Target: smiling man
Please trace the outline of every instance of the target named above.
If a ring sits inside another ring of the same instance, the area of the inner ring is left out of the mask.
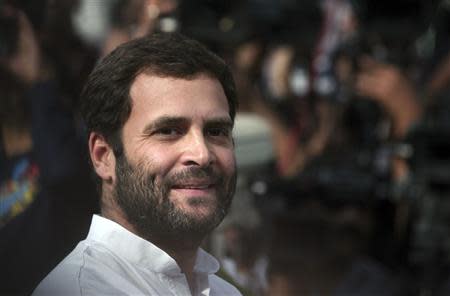
[[[89,149],[93,167],[98,177],[101,190],[101,215],[94,215],[88,236],[43,280],[33,294],[40,295],[240,295],[236,288],[214,275],[219,268],[218,261],[199,247],[202,241],[224,218],[230,206],[235,187],[236,173],[232,135],[236,106],[234,83],[230,72],[225,63],[198,43],[177,34],[156,34],[121,45],[101,61],[90,76],[81,98],[81,111],[89,132]]]

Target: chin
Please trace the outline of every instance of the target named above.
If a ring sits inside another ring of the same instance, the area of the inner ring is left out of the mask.
[[[213,207],[209,205],[187,205],[181,209],[185,214],[190,216],[195,219],[196,218],[201,219],[210,218],[215,215],[216,211],[216,207],[215,206]]]

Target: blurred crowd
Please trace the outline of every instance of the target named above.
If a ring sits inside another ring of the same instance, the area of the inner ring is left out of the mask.
[[[221,275],[236,284],[244,295],[447,295],[450,291],[450,185],[450,1],[290,0],[110,0],[0,0],[0,294],[29,294],[41,279],[86,235],[91,215],[98,212],[98,196],[90,171],[84,127],[77,114],[77,100],[86,79],[96,62],[123,42],[156,32],[180,32],[200,41],[227,61],[234,73],[240,103],[236,120],[235,139],[239,173],[237,191],[230,215],[204,245],[222,261]]]

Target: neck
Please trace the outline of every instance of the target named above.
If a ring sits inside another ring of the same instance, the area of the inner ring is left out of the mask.
[[[139,235],[137,231],[133,225],[129,223],[127,218],[125,214],[113,199],[107,196],[113,196],[110,194],[104,194],[106,190],[110,191],[103,185],[102,192],[103,192],[101,200],[101,214],[103,217],[115,222],[122,226],[129,231],[135,234]]]
[[[196,283],[194,269],[195,264],[200,243],[185,242],[181,242],[177,241],[176,243],[167,244],[167,247],[159,244],[158,246],[169,254],[177,263],[181,270],[185,275],[190,289],[192,294],[195,295]],[[175,244],[176,248],[173,247]]]
[[[157,239],[152,239],[152,243],[154,243],[160,248],[167,252],[171,257],[175,259],[181,270],[185,273],[192,273],[195,264],[197,251],[198,251],[200,243],[195,243],[190,241],[188,242],[183,241],[169,242],[163,242]]]

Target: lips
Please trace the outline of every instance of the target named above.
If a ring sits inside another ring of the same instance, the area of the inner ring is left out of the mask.
[[[171,187],[174,189],[183,189],[200,190],[204,190],[212,188],[215,184],[213,182],[207,181],[188,181],[190,182],[186,182],[175,184]]]
[[[174,196],[185,198],[193,198],[197,199],[201,197],[204,198],[215,196],[215,184],[210,182],[194,182],[190,181],[188,182],[178,183],[173,185],[171,188],[173,193],[175,194]]]
[[[175,189],[198,189],[196,190],[208,189],[212,187],[212,185],[177,185],[179,186],[174,186]]]

